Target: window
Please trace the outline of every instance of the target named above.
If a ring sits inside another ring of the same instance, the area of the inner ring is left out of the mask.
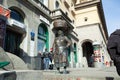
[[[38,0],[42,3],[44,3],[44,0]]]
[[[58,9],[59,7],[59,2],[57,0],[55,3],[55,8]]]
[[[72,61],[71,60],[71,53],[70,55],[71,49],[69,45],[68,52],[68,62]]]
[[[76,4],[77,0],[72,0],[73,4]]]
[[[38,33],[39,34],[43,36],[46,36],[46,32],[43,27],[40,26],[38,30],[39,30]]]
[[[88,17],[86,17],[85,16],[84,21],[88,21]]]
[[[45,24],[40,24],[40,26],[38,28],[38,44],[37,42],[38,46],[37,44],[38,48],[37,49],[39,53],[39,51],[44,52],[45,48],[47,48],[48,50],[49,46],[49,42],[48,44],[49,41],[48,34],[49,36],[47,28]]]
[[[24,21],[24,19],[21,14],[17,11],[13,9],[11,9],[10,18],[11,16],[11,18],[23,23]]]
[[[68,13],[66,11],[65,14],[66,15],[68,16]]]
[[[47,8],[48,6],[48,0],[39,0],[39,2],[43,3]]]
[[[77,47],[75,42],[74,44],[74,60],[76,64],[77,62]]]

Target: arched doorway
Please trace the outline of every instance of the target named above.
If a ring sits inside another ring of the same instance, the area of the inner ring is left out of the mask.
[[[37,46],[38,50],[37,48],[38,52],[40,52],[38,51],[44,52],[45,48],[49,49],[49,35],[48,30],[45,24],[41,23],[38,28],[38,45]]]
[[[94,54],[93,51],[93,47],[91,42],[87,41],[88,42],[84,42],[82,45],[83,53],[83,57],[86,57],[88,65],[88,67],[93,67],[93,58],[92,54]]]

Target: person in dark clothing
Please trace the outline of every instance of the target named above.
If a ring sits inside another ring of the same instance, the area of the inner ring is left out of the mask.
[[[108,39],[107,47],[108,53],[109,53],[112,60],[113,60],[114,64],[116,67],[117,72],[120,77],[120,29],[118,29],[112,33]]]
[[[53,48],[50,48],[50,50],[49,57],[51,65],[50,63],[49,65],[49,69],[52,70],[54,66],[52,62],[53,60]]]
[[[53,48],[51,48],[50,50],[49,57],[52,64],[53,56]]]
[[[46,48],[45,51],[43,54],[44,60],[43,58],[44,65],[44,69],[47,70],[49,69],[49,64],[50,60],[49,55],[50,54]]]

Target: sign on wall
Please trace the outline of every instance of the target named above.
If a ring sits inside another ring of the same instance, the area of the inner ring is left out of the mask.
[[[35,47],[34,49],[35,45],[34,47],[35,43],[35,42],[31,40],[30,43],[30,56],[33,57],[35,56],[34,51]]]
[[[0,6],[0,15],[6,16],[8,19],[10,16],[10,10],[5,8],[1,5]]]
[[[31,38],[30,43],[30,56],[33,57],[35,56],[34,52],[35,53],[34,51],[35,47],[34,49],[35,45],[35,40],[34,42],[35,35],[34,31],[31,31],[30,34]]]

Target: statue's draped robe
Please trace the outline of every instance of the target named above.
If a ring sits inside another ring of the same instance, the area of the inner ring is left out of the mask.
[[[54,50],[54,62],[56,67],[61,67],[68,66],[68,62],[67,58],[68,52],[67,53],[68,49],[67,51],[67,45],[70,44],[70,41],[67,37],[63,36],[59,36],[61,37],[56,37],[55,40],[54,45],[55,43]]]

